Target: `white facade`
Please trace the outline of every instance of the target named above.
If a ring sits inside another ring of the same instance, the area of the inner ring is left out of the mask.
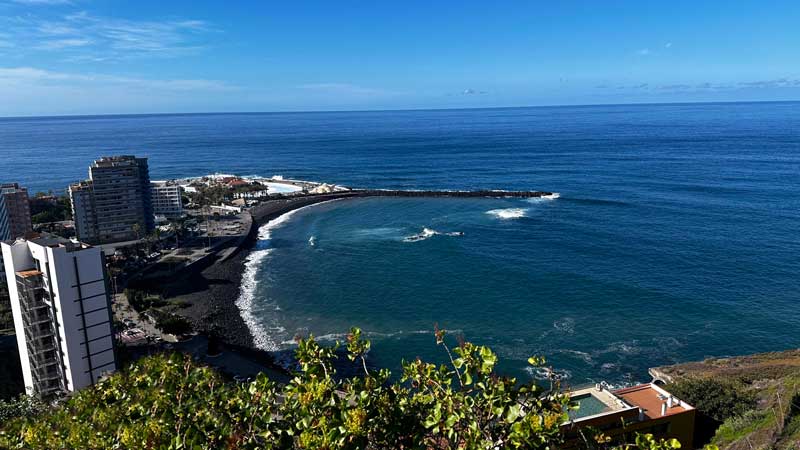
[[[151,182],[151,196],[154,216],[163,216],[167,218],[178,218],[183,216],[183,210],[181,197],[182,191],[181,186],[177,184],[173,184],[165,182]]]
[[[116,369],[110,304],[104,268],[104,257],[100,249],[57,238],[44,237],[28,240],[21,239],[11,243],[5,242],[1,244],[25,386],[28,394],[46,397],[65,392],[75,391],[96,383],[99,377]]]

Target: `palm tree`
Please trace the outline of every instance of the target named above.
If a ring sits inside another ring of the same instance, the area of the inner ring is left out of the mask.
[[[141,230],[142,230],[141,226],[138,222],[132,225],[132,230],[135,235],[136,235],[136,239],[139,240],[141,235]]]

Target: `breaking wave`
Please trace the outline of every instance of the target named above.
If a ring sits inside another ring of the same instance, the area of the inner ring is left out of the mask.
[[[527,216],[528,209],[522,208],[508,208],[504,209],[496,209],[488,211],[485,213],[500,219],[506,220],[523,218]]]
[[[421,241],[437,235],[452,236],[461,236],[465,233],[461,232],[441,232],[425,227],[422,232],[414,235],[408,236],[403,239],[404,242],[412,242]]]
[[[255,295],[258,286],[257,275],[258,269],[273,251],[269,246],[269,242],[272,236],[272,231],[283,225],[295,214],[299,211],[328,202],[321,202],[289,211],[261,226],[258,231],[258,240],[261,247],[250,252],[245,261],[239,295],[235,303],[243,320],[249,329],[256,347],[266,351],[279,351],[279,343],[274,339],[275,335],[285,330],[277,322],[277,318],[271,317],[272,324],[266,326],[258,320],[253,310]],[[276,304],[275,309],[280,310]]]
[[[526,200],[529,202],[532,203],[538,203],[540,202],[554,200],[560,198],[560,194],[558,193],[552,193],[548,195],[544,195],[540,197],[532,197]]]
[[[551,380],[569,380],[572,376],[572,372],[566,369],[554,370],[543,367],[533,367],[529,366],[524,369],[532,378],[540,381]]]

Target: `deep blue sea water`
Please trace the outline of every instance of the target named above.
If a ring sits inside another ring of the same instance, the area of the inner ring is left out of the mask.
[[[442,358],[430,332],[435,322],[473,341],[491,346],[500,354],[504,371],[526,378],[525,361],[530,354],[543,354],[575,383],[603,379],[615,382],[647,380],[647,367],[668,363],[800,346],[800,103],[753,103],[747,104],[644,105],[432,111],[278,114],[178,115],[0,119],[0,180],[20,182],[33,190],[59,189],[85,176],[90,160],[105,154],[132,153],[149,157],[153,179],[219,172],[285,176],[365,187],[432,189],[535,189],[559,192],[558,199],[533,201],[500,199],[368,199],[332,202],[303,209],[261,231],[263,238],[250,258],[242,305],[262,347],[286,349],[294,334],[311,332],[326,339],[341,338],[351,324],[361,326],[373,340],[372,363],[397,368],[400,358]],[[425,228],[441,232],[424,240],[405,241]]]

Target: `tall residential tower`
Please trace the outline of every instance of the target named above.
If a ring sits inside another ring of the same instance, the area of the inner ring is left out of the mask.
[[[0,241],[10,239],[9,219],[7,211],[5,205],[4,197],[0,194]]]
[[[96,383],[102,375],[116,370],[110,303],[104,267],[104,257],[100,249],[54,237],[40,237],[0,243],[6,274],[24,381],[28,395],[46,397],[78,390]]]
[[[5,183],[0,185],[0,194],[3,198],[3,204],[0,208],[5,210],[8,229],[8,237],[5,239],[11,239],[24,236],[28,233],[32,232],[32,225],[29,201],[27,189],[19,186],[17,183]],[[2,223],[3,219],[0,217],[0,233],[2,233]]]
[[[133,156],[113,156],[95,160],[89,168],[89,179],[70,186],[69,191],[77,235],[80,241],[92,243],[116,242],[141,238],[154,229],[154,218],[151,197],[151,189],[147,159]]]

